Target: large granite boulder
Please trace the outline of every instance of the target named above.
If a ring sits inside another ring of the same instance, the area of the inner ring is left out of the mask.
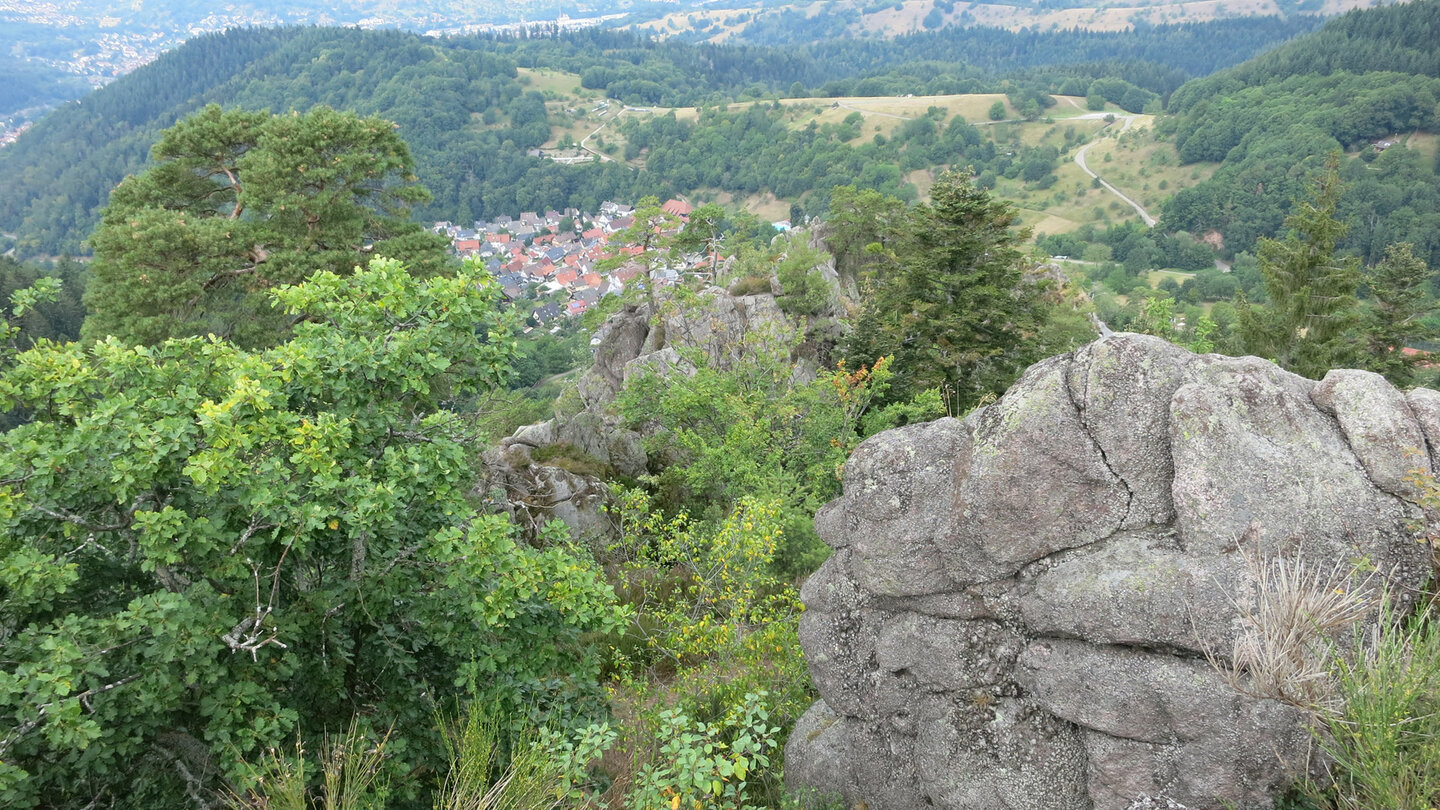
[[[785,760],[791,785],[843,796],[848,806],[885,810],[1124,810],[1131,807],[1264,808],[1304,771],[1311,740],[1300,709],[1233,691],[1205,658],[1207,651],[1223,657],[1246,626],[1239,607],[1255,597],[1253,563],[1282,556],[1320,566],[1361,564],[1407,586],[1419,586],[1428,572],[1428,554],[1409,535],[1418,513],[1411,471],[1436,469],[1431,445],[1440,435],[1440,395],[1423,390],[1403,395],[1374,373],[1335,370],[1318,384],[1258,359],[1195,355],[1155,338],[1121,333],[1033,366],[999,402],[966,416],[888,431],[863,442],[846,465],[843,495],[816,515],[817,530],[836,552],[804,585],[800,639],[821,697],[791,735]]]

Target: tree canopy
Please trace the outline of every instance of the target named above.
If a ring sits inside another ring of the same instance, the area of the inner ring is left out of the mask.
[[[1247,306],[1241,308],[1241,327],[1247,350],[1272,359],[1286,369],[1317,379],[1331,368],[1342,366],[1353,358],[1352,329],[1358,321],[1356,293],[1360,278],[1358,258],[1336,255],[1336,245],[1347,229],[1335,216],[1341,192],[1336,156],[1332,156],[1329,165],[1311,184],[1309,198],[1298,203],[1296,211],[1284,221],[1289,231],[1282,239],[1260,239],[1260,267],[1269,303],[1262,309]]]
[[[256,353],[214,338],[171,339],[146,348],[118,341],[39,346],[16,357],[0,379],[0,401],[32,412],[32,420],[0,437],[0,720],[0,803],[8,807],[105,806],[140,808],[192,807],[192,798],[248,786],[248,763],[300,739],[310,747],[350,723],[391,732],[389,773],[401,775],[444,766],[434,712],[451,696],[469,693],[542,708],[583,698],[599,676],[580,634],[612,628],[619,616],[600,573],[553,538],[547,551],[516,543],[505,517],[479,514],[466,498],[478,477],[469,420],[457,406],[504,381],[514,348],[493,310],[494,284],[479,270],[421,282],[396,262],[378,259],[346,279],[328,270],[268,293],[285,312],[302,319],[287,342]],[[396,799],[414,799],[432,780],[395,781]]]
[[[873,363],[881,357],[893,357],[895,377],[894,396],[904,399],[926,389],[943,387],[966,405],[988,392],[998,392],[1041,351],[1033,340],[1044,319],[1038,289],[1023,277],[1024,257],[1018,246],[1025,235],[1013,228],[1017,219],[1012,205],[991,198],[966,172],[946,172],[931,189],[932,204],[912,206],[893,237],[893,251],[876,244],[873,251],[887,254],[884,261],[868,266],[862,277],[862,307],[845,347],[846,358],[856,365]]]
[[[215,334],[246,346],[268,346],[282,334],[283,317],[264,292],[272,286],[295,283],[320,270],[344,274],[368,253],[408,256],[416,272],[433,272],[445,261],[445,243],[406,219],[409,207],[429,196],[416,182],[409,150],[388,121],[318,107],[307,113],[281,116],[210,106],[165,131],[152,150],[155,166],[117,186],[92,240],[96,258],[85,300],[91,311],[84,333],[90,339],[114,335],[127,342],[152,345],[170,337]]]

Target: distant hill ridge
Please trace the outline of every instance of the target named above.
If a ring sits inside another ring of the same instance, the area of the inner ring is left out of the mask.
[[[1440,120],[1440,0],[1418,0],[1412,3],[1352,12],[1263,56],[1183,86],[1172,95],[1163,128],[1172,135],[1182,162],[1224,161],[1210,180],[1179,192],[1164,206],[1163,228],[1221,235],[1227,252],[1254,251],[1259,237],[1276,234],[1308,177],[1319,170],[1329,153],[1342,150],[1354,158],[1341,163],[1341,177],[1345,184],[1339,211],[1349,228],[1339,247],[1371,263],[1379,260],[1390,243],[1408,241],[1432,268],[1440,265],[1440,180],[1434,143]]]
[[[1089,77],[1116,75],[1163,94],[1187,77],[1197,41],[1208,36],[1211,52],[1245,54],[1291,32],[1283,23],[1258,20],[1249,31],[1232,23],[1162,27],[1127,33],[977,31],[883,44],[849,41],[802,49],[706,46],[648,40],[616,31],[595,31],[518,40],[472,37],[437,40],[406,33],[327,28],[240,29],[201,37],[83,99],[54,111],[0,155],[0,230],[18,233],[20,253],[79,253],[112,186],[146,164],[149,146],[163,128],[208,103],[283,111],[322,104],[395,119],[414,152],[421,180],[435,193],[435,201],[417,213],[426,218],[466,221],[496,213],[555,206],[594,207],[602,199],[684,192],[671,178],[642,174],[618,161],[564,167],[525,154],[551,137],[544,96],[522,83],[516,67],[548,67],[584,76],[585,86],[622,99],[667,106],[707,104],[848,80],[835,94],[976,92],[1000,82],[958,61],[914,62],[919,43],[927,59],[947,54],[938,43],[969,38],[987,49],[970,49],[993,70],[1027,68],[1040,71],[1030,83],[1058,83],[1069,72]],[[1191,43],[1170,48],[1171,64],[1132,62],[1093,63],[1095,55],[1165,57],[1145,44],[1157,41]],[[1082,68],[1042,67],[1045,60],[1087,62]]]
[[[1193,81],[1176,93],[1170,106],[1171,112],[1184,112],[1203,99],[1220,93],[1303,75],[1330,75],[1337,72],[1362,73],[1380,71],[1440,78],[1440,0],[1416,0],[1412,2],[1373,9],[1352,11],[1333,19],[1318,31],[1303,35],[1271,51],[1208,77]]]

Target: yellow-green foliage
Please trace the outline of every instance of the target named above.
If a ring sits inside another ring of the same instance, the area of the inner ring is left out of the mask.
[[[650,808],[658,795],[668,801],[683,795],[683,807],[726,808],[747,806],[759,794],[776,801],[780,792],[780,760],[773,753],[783,742],[783,735],[813,699],[796,634],[801,605],[794,587],[773,574],[773,560],[783,539],[783,512],[778,501],[744,497],[722,521],[710,525],[684,514],[666,515],[654,509],[649,497],[640,490],[624,490],[618,496],[624,539],[614,550],[619,588],[637,610],[632,630],[644,639],[626,654],[616,654],[611,706],[623,722],[619,752],[611,759],[622,763],[616,784],[635,792],[625,806]],[[684,785],[672,763],[682,760],[699,762],[690,774],[710,774],[705,785]],[[747,772],[725,776],[722,750],[747,757]]]
[[[652,581],[654,573],[667,571],[679,581],[671,599],[646,604],[641,609],[655,624],[645,641],[656,658],[667,659],[677,666],[695,665],[741,644],[757,629],[786,622],[799,613],[798,595],[793,587],[776,579],[770,568],[782,535],[780,503],[745,497],[719,526],[708,528],[691,520],[685,512],[671,517],[651,510],[649,497],[638,489],[621,491],[620,508],[624,537],[618,550],[630,557],[620,570],[625,580]]]

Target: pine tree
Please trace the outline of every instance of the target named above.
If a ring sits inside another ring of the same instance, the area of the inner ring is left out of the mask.
[[[1405,355],[1403,350],[1408,343],[1433,337],[1436,331],[1421,320],[1435,307],[1424,289],[1432,272],[1422,259],[1416,256],[1410,242],[1388,245],[1383,260],[1365,275],[1372,303],[1363,321],[1363,337],[1366,367],[1383,374],[1398,386],[1411,385],[1419,355]]]
[[[1263,308],[1244,304],[1240,308],[1242,333],[1246,350],[1273,360],[1290,371],[1317,379],[1330,369],[1350,363],[1355,358],[1353,328],[1358,322],[1359,259],[1335,255],[1336,245],[1349,228],[1335,216],[1342,186],[1338,174],[1338,155],[1332,153],[1323,172],[1310,184],[1309,195],[1284,222],[1289,232],[1283,239],[1261,238],[1259,245],[1260,268],[1269,302]]]
[[[946,387],[965,405],[989,392],[1002,390],[1019,370],[1036,358],[1032,338],[1044,319],[1037,289],[1023,278],[1024,257],[1018,247],[1025,234],[1011,228],[1016,222],[1015,209],[1007,203],[991,198],[967,173],[949,172],[942,176],[932,189],[932,205],[913,208],[902,239],[895,252],[896,264],[866,278],[863,307],[847,343],[847,356],[857,365],[872,363],[882,356],[893,356],[896,375],[891,398],[904,399],[926,389]]]
[[[345,275],[371,255],[404,255],[421,274],[434,273],[446,262],[446,242],[407,219],[410,206],[430,197],[416,181],[409,149],[389,121],[318,107],[303,115],[280,116],[210,106],[165,131],[153,149],[154,167],[119,184],[92,238],[96,258],[85,301],[92,313],[81,334],[89,340],[114,335],[127,342],[154,345],[170,337],[215,334],[247,347],[270,346],[283,338],[288,318],[270,302],[266,290],[281,284],[294,284],[322,269]]]

